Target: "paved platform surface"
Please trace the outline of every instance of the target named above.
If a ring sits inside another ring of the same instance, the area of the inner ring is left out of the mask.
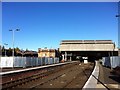
[[[100,64],[99,64],[99,69],[100,71],[99,71],[99,78],[98,78],[99,81],[98,81],[98,83],[97,83],[97,88],[100,88],[105,90],[120,90],[120,77],[119,77],[110,73],[111,72],[111,68],[105,67]],[[102,84],[102,83],[104,83]],[[100,81],[100,82],[99,82]],[[104,85],[103,85],[104,84]]]
[[[112,69],[107,67],[102,66],[99,61],[96,61],[96,65],[90,77],[86,83],[83,88],[83,90],[120,90],[120,77],[116,75],[114,75],[111,73]]]

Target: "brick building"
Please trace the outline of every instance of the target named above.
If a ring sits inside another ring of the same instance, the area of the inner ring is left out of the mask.
[[[56,53],[57,53],[56,49],[49,49],[45,48],[43,49],[39,48],[38,51],[38,57],[56,57]]]

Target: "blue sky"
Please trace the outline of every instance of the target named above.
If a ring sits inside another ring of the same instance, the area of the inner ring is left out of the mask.
[[[12,47],[12,32],[9,32],[9,29],[13,29],[20,28],[20,32],[15,32],[15,47],[18,47],[22,49],[38,50],[38,48],[42,48],[46,47],[51,48],[59,48],[60,41],[63,40],[106,40],[104,39],[113,40],[117,45],[118,43],[118,22],[116,17],[115,16],[118,12],[117,2],[102,2],[97,3],[93,2],[85,3],[81,2],[77,3],[70,2],[62,3],[49,2],[45,3],[41,2],[37,3],[29,2],[17,2],[11,3],[4,2],[2,5],[2,43],[8,43],[8,47]]]

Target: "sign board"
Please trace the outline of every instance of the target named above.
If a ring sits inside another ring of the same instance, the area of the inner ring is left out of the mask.
[[[67,54],[67,56],[72,56],[72,52],[71,54]]]
[[[81,57],[84,59],[88,59],[88,57]]]

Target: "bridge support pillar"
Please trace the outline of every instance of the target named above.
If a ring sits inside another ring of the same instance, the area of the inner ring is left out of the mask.
[[[62,60],[65,60],[65,57],[63,53],[62,56]]]
[[[65,61],[67,61],[67,52],[65,52]]]
[[[71,59],[71,55],[70,57],[70,61],[73,61]]]

